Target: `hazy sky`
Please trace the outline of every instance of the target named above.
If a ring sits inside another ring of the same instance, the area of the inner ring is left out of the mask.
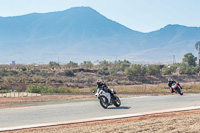
[[[87,6],[91,7],[96,10],[100,13],[108,18],[113,20],[134,30],[145,32],[148,32],[160,29],[168,24],[179,24],[189,26],[195,26],[200,27],[200,0],[0,0],[0,16],[6,17],[7,16],[16,16],[36,12],[40,13],[56,11],[60,11],[68,9],[72,7],[81,6]]]

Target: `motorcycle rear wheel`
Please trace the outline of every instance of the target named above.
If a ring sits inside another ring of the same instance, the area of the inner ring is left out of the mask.
[[[120,99],[116,96],[113,97],[115,97],[114,104],[117,108],[118,107],[122,104],[121,103]]]
[[[100,104],[105,110],[107,108],[109,104],[108,103],[108,99],[104,96],[102,96],[98,99],[100,100]]]

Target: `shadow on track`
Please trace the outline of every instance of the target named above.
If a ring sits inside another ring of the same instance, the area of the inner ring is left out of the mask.
[[[126,107],[120,106],[122,107],[111,107],[106,109],[130,109],[132,107]]]

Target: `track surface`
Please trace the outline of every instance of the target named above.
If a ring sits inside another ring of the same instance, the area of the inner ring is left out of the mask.
[[[141,97],[129,98],[125,98],[121,99],[122,105],[118,108],[111,106],[107,109],[103,109],[100,105],[98,101],[91,101],[83,102],[71,103],[52,105],[37,106],[17,108],[0,109],[0,129],[3,128],[13,127],[18,126],[22,126],[38,124],[50,123],[66,121],[86,119],[101,117],[130,114],[146,112],[150,111],[154,111],[170,109],[181,108],[189,107],[200,106],[200,94],[187,94],[182,96],[178,95],[159,96]]]

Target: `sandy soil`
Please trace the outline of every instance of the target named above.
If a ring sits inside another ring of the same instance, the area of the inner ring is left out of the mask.
[[[12,133],[28,133],[26,132],[33,133],[125,133],[132,133],[136,132],[153,133],[151,132],[158,133],[174,133],[181,132],[179,133],[190,132],[200,132],[200,110],[192,110],[190,111],[177,112],[169,113],[159,114],[144,116],[128,118],[122,119],[112,120],[93,122],[74,124],[65,125],[48,127],[38,128],[20,130],[9,132]]]

